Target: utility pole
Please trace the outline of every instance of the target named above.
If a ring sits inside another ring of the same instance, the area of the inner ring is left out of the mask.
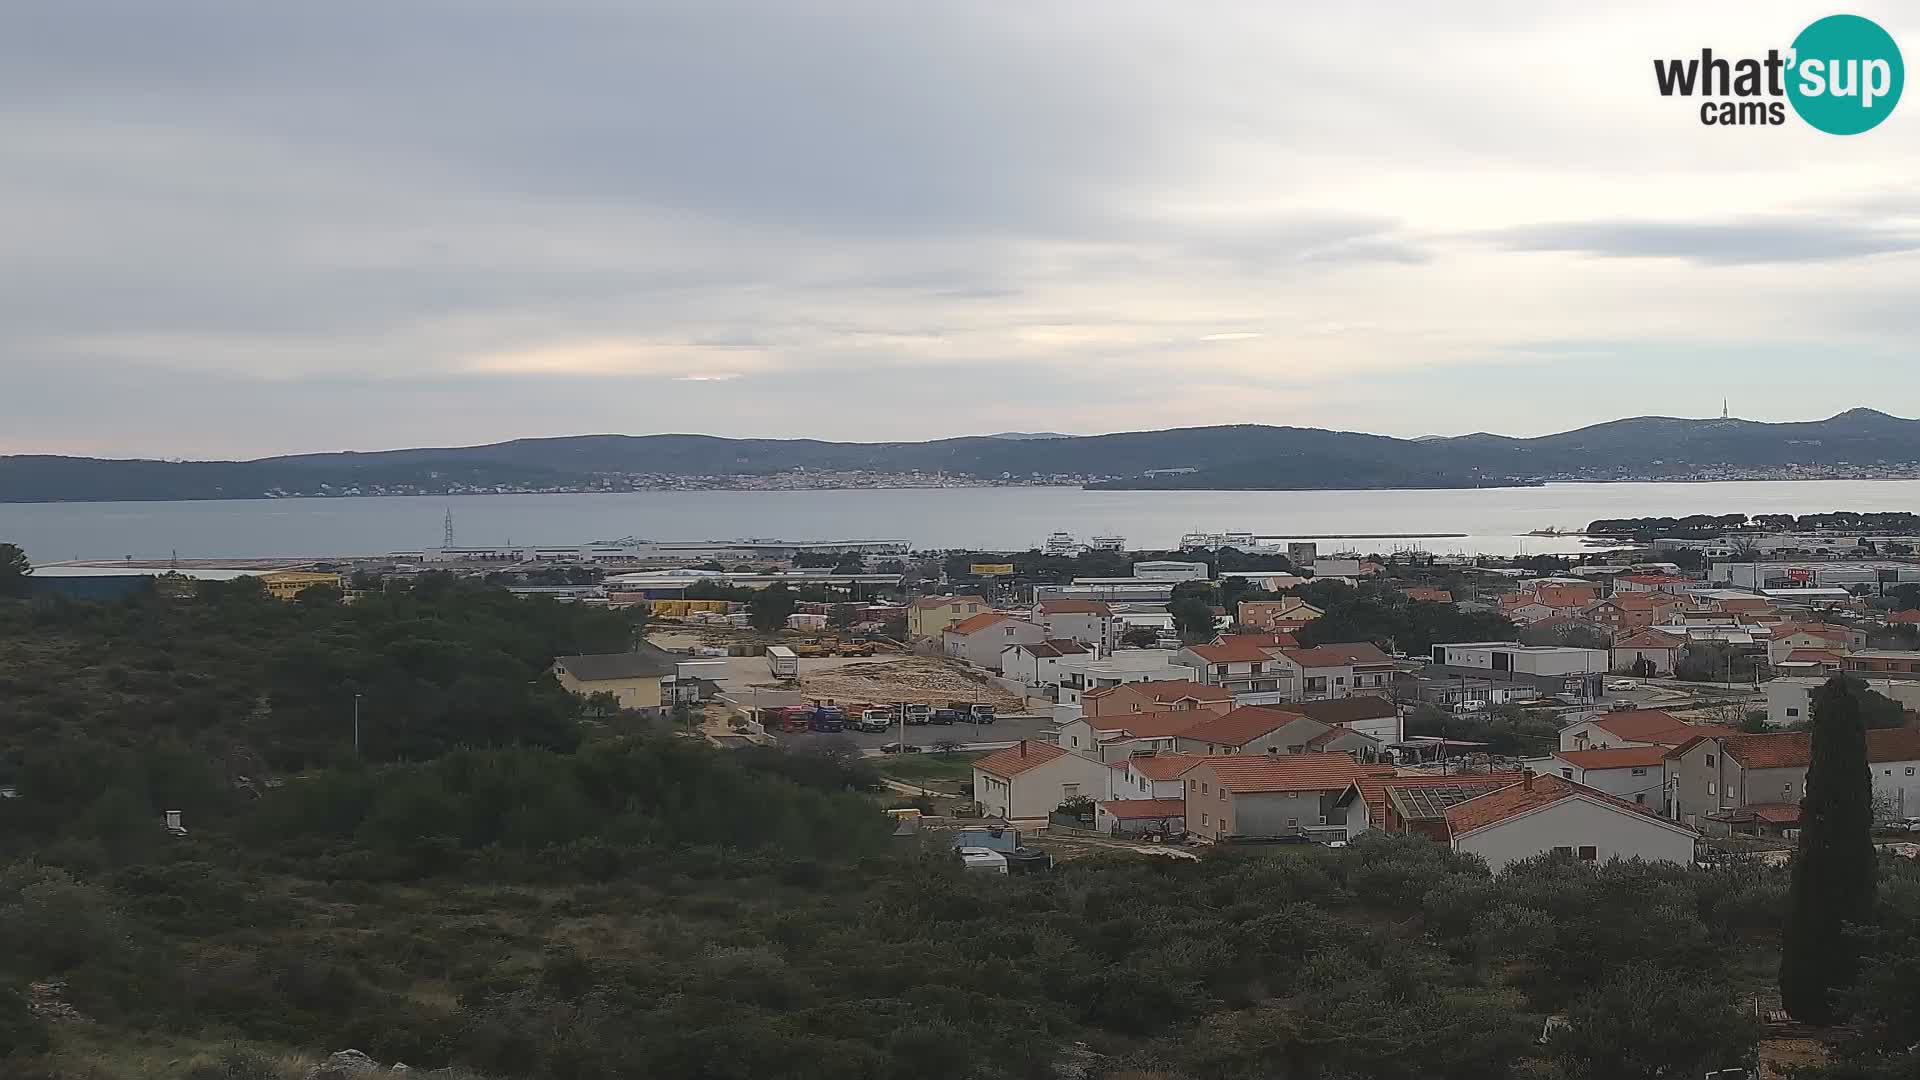
[[[353,696],[353,743],[355,758],[361,757],[361,727],[360,718],[362,694],[356,692]]]

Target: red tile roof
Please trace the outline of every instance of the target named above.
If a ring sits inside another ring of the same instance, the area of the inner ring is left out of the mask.
[[[1712,737],[1735,734],[1734,729],[1716,725],[1693,725],[1660,710],[1629,710],[1602,714],[1593,718],[1594,724],[1616,737],[1634,742],[1676,747],[1698,736]]]
[[[1663,649],[1679,648],[1685,644],[1685,639],[1659,630],[1648,628],[1639,631],[1621,640],[1614,642],[1613,649]]]
[[[1550,775],[1538,775],[1490,792],[1451,807],[1447,812],[1448,829],[1456,837],[1495,825],[1524,813],[1543,808],[1568,798],[1584,797],[1644,818],[1661,826],[1688,833],[1694,831],[1656,816],[1649,807],[1636,804],[1590,787]]]
[[[1584,770],[1600,770],[1622,768],[1643,768],[1662,765],[1668,749],[1661,745],[1570,751],[1566,750],[1556,751],[1552,756]]]
[[[1807,648],[1792,648],[1786,658],[1787,662],[1837,663],[1845,656],[1844,652],[1829,649]]]
[[[1103,616],[1110,616],[1112,612],[1108,604],[1098,601],[1066,599],[1042,600],[1037,607],[1041,614],[1095,614]]]
[[[1424,587],[1409,587],[1401,590],[1403,595],[1409,600],[1414,601],[1445,603],[1453,603],[1453,598],[1451,592],[1446,590]]]
[[[1771,824],[1789,826],[1798,824],[1801,816],[1799,804],[1777,803],[1770,804],[1750,804],[1743,808],[1760,820]]]
[[[1164,738],[1184,735],[1191,727],[1216,715],[1206,710],[1169,710],[1090,717],[1084,718],[1094,732],[1114,732],[1141,738]]]
[[[1101,807],[1108,815],[1118,819],[1130,820],[1170,818],[1184,818],[1187,806],[1182,798],[1165,799],[1115,800],[1100,803]]]
[[[1091,698],[1128,688],[1157,703],[1164,703],[1190,698],[1205,702],[1214,702],[1232,699],[1232,693],[1224,689],[1187,680],[1157,680],[1124,684],[1088,692],[1082,697]]]
[[[998,613],[986,612],[962,620],[946,628],[946,634],[969,635],[1006,620],[1010,617]]]
[[[1357,765],[1348,752],[1318,754],[1310,753],[1277,756],[1257,755],[1238,755],[1211,759],[1202,766],[1211,770],[1221,786],[1236,794],[1345,789],[1357,777],[1372,774],[1378,767]]]
[[[1000,750],[974,762],[974,767],[998,777],[1009,779],[1067,755],[1067,751],[1054,744],[1023,740],[1014,746]]]
[[[1802,731],[1778,733],[1736,735],[1722,739],[1723,752],[1748,768],[1794,768],[1811,766],[1811,733]],[[1920,728],[1892,728],[1866,731],[1868,761],[1875,763],[1905,761],[1920,761]]]
[[[1363,720],[1393,717],[1397,715],[1397,707],[1391,699],[1375,695],[1356,694],[1349,697],[1290,703],[1270,707],[1306,716],[1322,723],[1334,726],[1349,725]]]
[[[1137,754],[1115,764],[1130,768],[1148,779],[1158,781],[1175,779],[1206,759],[1207,755],[1192,753],[1161,753]]]
[[[1213,716],[1194,725],[1181,734],[1183,738],[1229,746],[1241,746],[1287,725],[1307,718],[1297,713],[1285,711],[1278,707],[1244,706],[1223,715]]]
[[[1280,650],[1284,655],[1303,668],[1315,668],[1375,664],[1391,664],[1393,659],[1370,642],[1332,643],[1309,648]]]
[[[1886,618],[1887,623],[1894,624],[1920,623],[1920,609],[1890,612]]]

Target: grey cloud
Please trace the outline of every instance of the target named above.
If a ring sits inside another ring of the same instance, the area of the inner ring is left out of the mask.
[[[1478,236],[1507,251],[1574,252],[1610,258],[1672,258],[1718,265],[1785,263],[1840,260],[1920,250],[1920,234],[1863,223],[1856,219],[1836,217],[1800,217],[1775,220],[1757,219],[1724,223],[1691,223],[1624,220],[1551,223],[1516,227],[1483,233]]]

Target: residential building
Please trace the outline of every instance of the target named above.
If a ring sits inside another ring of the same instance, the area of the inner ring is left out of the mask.
[[[1498,680],[1529,682],[1546,695],[1564,694],[1582,702],[1599,699],[1612,658],[1607,650],[1546,646],[1527,646],[1515,642],[1439,643],[1433,646],[1433,665],[1428,670],[1435,675],[1477,675]]]
[[[1911,609],[1907,610],[1895,611],[1886,614],[1884,621],[1889,626],[1911,625],[1920,624],[1920,609]]]
[[[1616,637],[1611,649],[1611,670],[1646,677],[1663,677],[1672,675],[1675,663],[1681,656],[1687,643],[1686,638],[1650,628],[1645,628]]]
[[[1089,717],[1082,715],[1061,725],[1057,733],[1059,745],[1074,753],[1087,755],[1108,764],[1123,761],[1132,755],[1146,753],[1171,753],[1177,750],[1177,737],[1200,720],[1215,714],[1199,710],[1149,712],[1131,715]]]
[[[1409,773],[1358,777],[1336,801],[1336,809],[1344,812],[1348,838],[1354,837],[1370,830],[1391,834],[1413,833],[1441,842],[1448,841],[1445,812],[1451,806],[1487,792],[1520,781],[1522,774],[1516,771],[1481,774],[1453,774]]]
[[[1668,748],[1660,744],[1606,749],[1558,750],[1535,771],[1556,773],[1563,778],[1610,794],[1640,806],[1659,809],[1664,806],[1664,763]]]
[[[1096,600],[1050,599],[1035,603],[1031,620],[1042,627],[1050,640],[1070,640],[1103,652],[1113,651],[1119,634],[1111,607],[1105,602]]]
[[[1079,675],[1093,653],[1076,641],[1055,639],[1032,643],[1017,643],[1003,647],[998,670],[1005,679],[1016,679],[1029,688],[1057,687]]]
[[[1500,597],[1500,613],[1520,625],[1532,625],[1552,618],[1570,616],[1599,601],[1599,586],[1585,582],[1557,582],[1537,581],[1514,593]]]
[[[1277,600],[1242,601],[1237,605],[1235,621],[1244,626],[1273,630],[1278,624],[1302,625],[1325,614],[1322,610],[1296,597],[1284,597]]]
[[[966,594],[951,596],[932,596],[918,598],[909,605],[907,615],[909,638],[925,638],[939,640],[946,629],[966,619],[991,611],[987,601],[978,595]]]
[[[1615,595],[1634,592],[1663,592],[1682,597],[1702,584],[1699,579],[1670,574],[1633,574],[1615,577],[1613,587]]]
[[[1710,736],[1736,734],[1733,729],[1716,725],[1693,724],[1660,710],[1619,710],[1596,715],[1563,728],[1560,733],[1559,750],[1581,750],[1657,746],[1673,748],[1702,735]]]
[[[1336,728],[1348,728],[1383,744],[1399,742],[1404,739],[1404,719],[1393,698],[1368,693],[1339,698],[1294,702],[1279,707],[1287,712],[1302,715]]]
[[[1097,801],[1106,793],[1109,781],[1107,765],[1090,757],[1071,753],[1053,744],[1022,740],[1014,746],[999,750],[973,763],[973,793],[987,815],[1010,819],[1044,818],[1066,800],[1083,796]]]
[[[1203,719],[1176,735],[1176,749],[1206,755],[1268,754],[1298,754],[1312,752],[1349,752],[1358,760],[1372,761],[1380,758],[1384,742],[1354,729],[1330,725],[1282,708],[1247,706],[1222,716]]]
[[[1456,852],[1480,855],[1496,874],[1518,861],[1553,852],[1596,863],[1632,859],[1691,865],[1698,834],[1632,803],[1563,778],[1526,773],[1520,781],[1457,803],[1445,811],[1449,843]]]
[[[1802,726],[1811,718],[1811,694],[1827,681],[1833,672],[1799,675],[1781,675],[1762,684],[1767,694],[1768,721],[1771,726],[1785,728]],[[1865,678],[1861,673],[1851,673],[1856,678],[1861,678],[1872,692],[1891,699],[1908,712],[1920,711],[1920,679],[1878,676]],[[1791,663],[1782,665],[1782,670],[1789,670],[1799,665]]]
[[[1842,665],[1845,672],[1863,677],[1874,676],[1890,678],[1909,678],[1920,677],[1920,651],[1873,649],[1857,650],[1845,657]]]
[[[1210,575],[1208,564],[1204,562],[1195,562],[1164,560],[1138,562],[1131,565],[1131,571],[1134,578],[1139,580],[1177,583],[1188,581],[1207,581]]]
[[[1199,672],[1199,680],[1209,685],[1221,687],[1237,694],[1270,693],[1276,696],[1271,700],[1290,700],[1295,690],[1294,673],[1291,667],[1276,658],[1278,647],[1262,643],[1263,635],[1232,635],[1218,638],[1211,644],[1189,646],[1176,653],[1174,661]]]
[[[665,707],[662,684],[676,676],[676,660],[671,654],[642,642],[641,647],[632,652],[555,657],[550,669],[563,689],[583,697],[610,694],[619,708],[657,714]]]
[[[1084,717],[1093,718],[1139,715],[1145,713],[1204,711],[1219,715],[1231,711],[1235,705],[1232,694],[1224,689],[1184,680],[1131,682],[1085,693],[1080,697]]]
[[[1363,694],[1391,697],[1395,661],[1370,642],[1325,644],[1311,648],[1276,650],[1276,655],[1291,671],[1294,700],[1307,701]]]
[[[1354,578],[1363,575],[1362,559],[1354,558],[1345,558],[1329,557],[1316,559],[1311,565],[1315,580],[1324,580],[1330,578]]]
[[[1688,824],[1721,832],[1782,829],[1797,826],[1811,755],[1811,735],[1805,731],[1756,734],[1703,735],[1669,751],[1665,767],[1670,788],[1669,815]],[[1896,818],[1920,814],[1920,729],[1907,727],[1866,731],[1867,752],[1878,816]]]
[[[1252,755],[1206,759],[1185,773],[1188,834],[1212,840],[1308,835],[1345,837],[1345,812],[1336,810],[1337,799],[1357,777],[1388,769],[1356,764],[1349,754],[1305,754],[1291,755]]]
[[[1588,623],[1617,637],[1669,620],[1671,612],[1684,607],[1687,602],[1679,596],[1663,592],[1623,592],[1580,609],[1581,618]]]
[[[1046,639],[1046,632],[1036,624],[1006,615],[988,612],[973,616],[946,628],[942,635],[945,655],[978,667],[998,671],[1001,653],[1008,646],[1018,644],[1037,644]]]
[[[1441,589],[1426,587],[1410,587],[1401,588],[1401,594],[1410,601],[1449,604],[1453,603],[1453,597],[1450,591]]]
[[[1394,679],[1394,699],[1405,702],[1425,702],[1450,709],[1468,702],[1478,702],[1485,706],[1535,700],[1544,695],[1529,676],[1523,681],[1513,681],[1508,678],[1497,680],[1467,673],[1463,669],[1443,668],[1430,665],[1424,669],[1397,672]]]
[[[1777,664],[1787,660],[1792,652],[1805,649],[1828,650],[1843,653],[1866,649],[1868,635],[1862,630],[1840,624],[1817,623],[1783,623],[1774,627],[1768,642],[1768,658],[1771,663]]]
[[[1096,658],[1090,656],[1077,674],[1061,684],[1060,703],[1078,704],[1086,693],[1129,683],[1178,681],[1185,682],[1195,680],[1196,670],[1172,663],[1175,652],[1171,650],[1122,648]]]
[[[1183,798],[1185,789],[1183,775],[1206,756],[1201,754],[1173,752],[1146,752],[1133,754],[1110,763],[1110,784],[1108,796],[1112,800]]]
[[[291,600],[307,589],[319,586],[325,586],[337,589],[344,589],[343,578],[339,573],[284,570],[268,572],[258,576],[268,596],[282,600]]]
[[[1848,590],[1865,585],[1873,596],[1900,584],[1920,582],[1920,564],[1890,560],[1817,559],[1789,563],[1776,561],[1736,562],[1713,562],[1708,573],[1712,580],[1771,595],[1775,589],[1785,593],[1818,588]]]

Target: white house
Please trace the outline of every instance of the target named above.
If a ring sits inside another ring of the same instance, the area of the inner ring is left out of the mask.
[[[1294,669],[1278,657],[1279,649],[1262,643],[1263,635],[1236,635],[1223,637],[1212,643],[1188,646],[1175,654],[1174,661],[1200,672],[1199,680],[1207,685],[1221,687],[1238,695],[1252,693],[1271,695],[1267,701],[1284,701],[1296,699],[1297,691]]]
[[[1685,638],[1651,628],[1646,628],[1616,640],[1611,649],[1612,671],[1654,677],[1672,676],[1675,661],[1681,656],[1687,643]]]
[[[1456,804],[1446,811],[1446,825],[1453,850],[1482,856],[1496,874],[1517,861],[1556,851],[1588,863],[1627,859],[1691,864],[1698,833],[1611,795],[1556,776],[1538,776],[1528,773],[1518,782]]]
[[[1326,644],[1311,648],[1274,649],[1276,658],[1291,675],[1294,700],[1308,701],[1364,694],[1390,697],[1392,680],[1396,669],[1393,659],[1369,642]]]
[[[1194,680],[1196,672],[1191,668],[1173,663],[1174,651],[1157,649],[1123,649],[1094,658],[1090,655],[1076,677],[1061,684],[1060,702],[1068,704],[1078,703],[1082,694],[1130,683]]]
[[[945,655],[977,667],[999,671],[1001,653],[1007,646],[1017,644],[1035,644],[1046,639],[1045,631],[1039,625],[999,613],[982,613],[948,627],[942,633]]]
[[[1071,640],[1104,653],[1112,650],[1117,643],[1119,625],[1109,605],[1102,601],[1067,599],[1048,599],[1035,603],[1031,620],[1043,628],[1049,640]]]
[[[1540,764],[1539,771],[1545,773],[1550,770],[1564,779],[1613,795],[1639,806],[1660,809],[1664,804],[1664,761],[1668,747],[1654,745],[1603,749],[1557,751]]]
[[[1098,801],[1108,792],[1109,766],[1095,759],[1068,752],[1053,744],[1025,740],[973,762],[973,794],[988,816],[1016,819],[1044,818],[1066,799],[1084,797]]]
[[[1732,729],[1717,725],[1691,724],[1662,710],[1623,710],[1598,714],[1560,729],[1559,750],[1580,750],[1654,746],[1669,748],[1677,747],[1698,736],[1717,736],[1735,734]]]
[[[1186,787],[1181,778],[1185,772],[1204,759],[1204,755],[1187,753],[1166,752],[1134,754],[1110,764],[1109,800],[1182,798]]]
[[[1057,686],[1077,678],[1092,655],[1089,649],[1072,640],[1049,640],[1035,643],[1018,643],[1005,646],[1001,652],[999,669],[1003,677],[1018,680],[1026,687],[1035,688]]]

